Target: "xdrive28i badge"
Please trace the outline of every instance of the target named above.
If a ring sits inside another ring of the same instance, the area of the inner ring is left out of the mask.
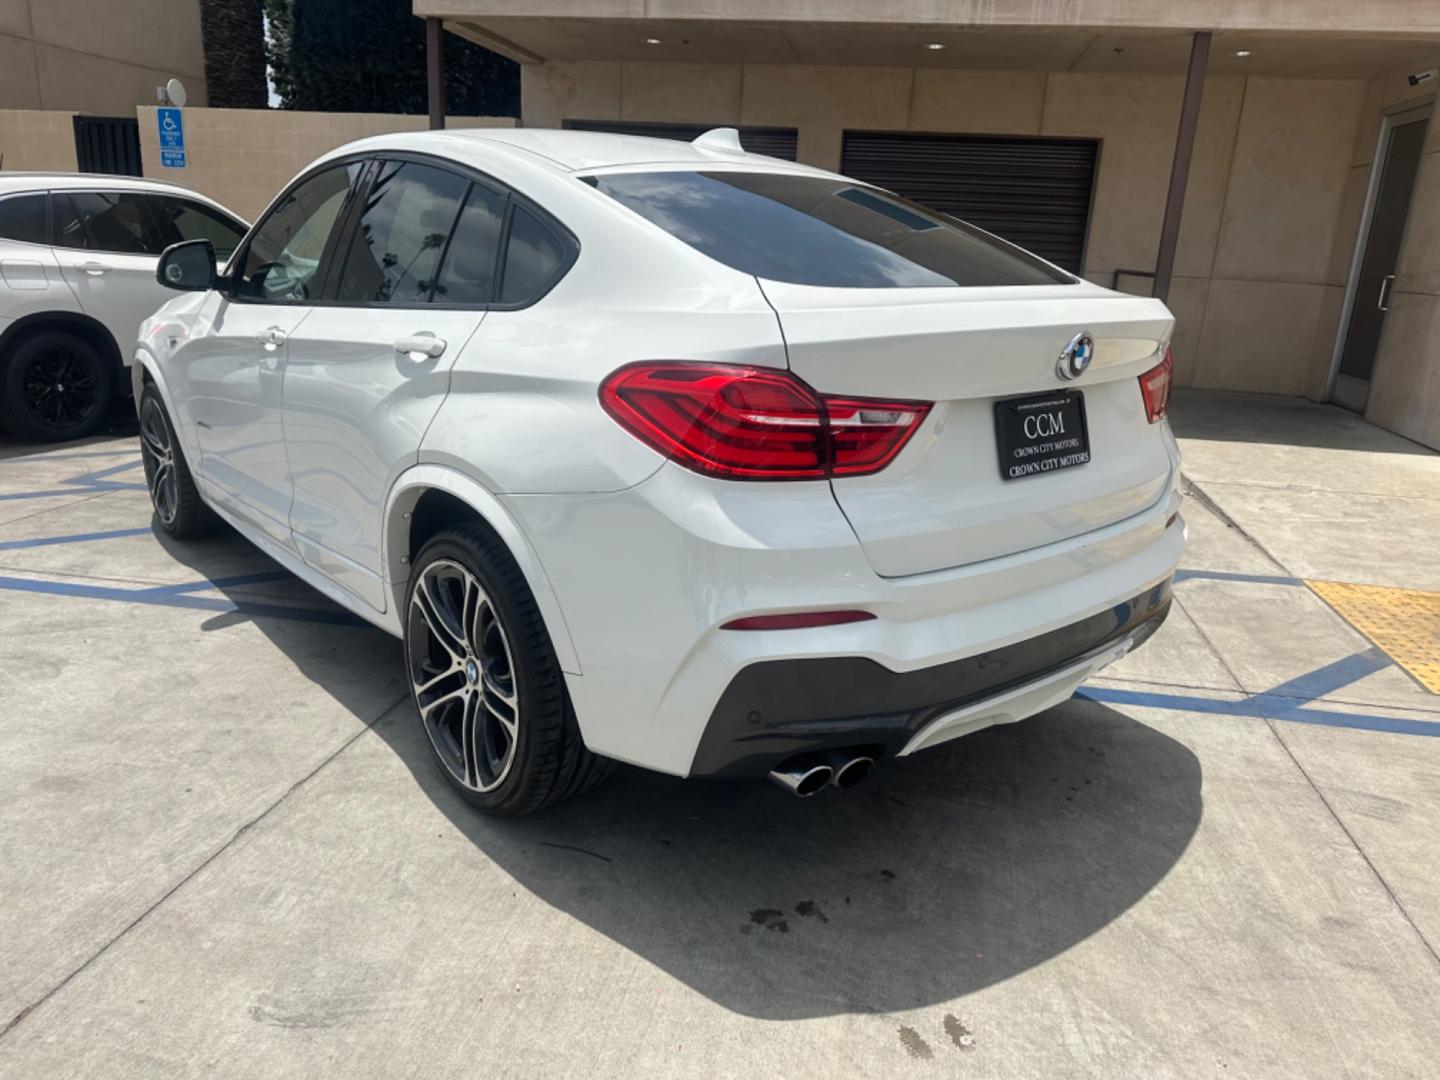
[[[1080,377],[1088,368],[1093,358],[1094,350],[1094,341],[1090,334],[1082,331],[1070,339],[1058,358],[1057,367],[1057,374],[1061,379],[1068,380]]]

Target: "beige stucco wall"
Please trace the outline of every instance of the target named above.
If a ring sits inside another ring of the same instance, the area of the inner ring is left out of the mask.
[[[1440,448],[1440,121],[1432,115],[1414,191],[1391,299],[1372,380],[1366,415],[1371,421],[1431,447]],[[1355,163],[1347,189],[1346,211],[1337,248],[1343,251],[1347,269],[1354,245],[1383,115],[1416,102],[1415,91],[1405,80],[1405,71],[1388,72],[1371,80],[1354,153]],[[1440,54],[1431,62],[1440,65]]]
[[[204,66],[198,0],[0,0],[0,103],[12,108],[81,111],[98,115],[127,116],[138,105],[155,102],[155,88],[176,76],[186,85],[190,104],[205,104]]]
[[[838,168],[844,129],[1090,136],[1102,141],[1084,273],[1107,286],[1115,269],[1153,269],[1183,89],[1182,76],[803,66],[553,62],[522,67],[522,121],[528,126],[558,126],[566,119],[614,119],[795,126],[800,160],[825,168]],[[1176,352],[1179,381],[1186,385],[1313,395],[1323,379],[1338,310],[1332,258],[1367,86],[1361,80],[1283,79],[1238,76],[1210,78],[1205,90],[1171,296],[1177,319]]]
[[[73,171],[77,166],[73,125],[73,113],[64,111],[0,109],[0,170]]]
[[[138,108],[143,168],[145,176],[177,183],[205,193],[251,221],[295,174],[320,154],[355,139],[388,132],[424,130],[428,125],[427,117],[406,115],[300,112],[268,110],[184,109],[187,167],[166,169],[160,162],[155,107]],[[506,117],[446,117],[448,127],[513,127],[516,120]]]

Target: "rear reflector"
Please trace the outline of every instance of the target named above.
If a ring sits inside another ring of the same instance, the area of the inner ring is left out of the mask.
[[[872,613],[858,610],[840,610],[781,614],[745,617],[722,624],[722,629],[735,630],[776,630],[810,628],[845,624],[872,620],[877,617]]]
[[[1164,358],[1160,363],[1139,376],[1139,381],[1146,410],[1148,421],[1153,424],[1165,418],[1173,379],[1173,361],[1171,349],[1167,346]]]
[[[612,373],[600,387],[600,403],[621,426],[659,452],[696,472],[729,479],[817,479],[870,474],[883,468],[896,456],[927,415],[930,403],[823,396],[785,370],[695,362],[666,361],[633,363]]]

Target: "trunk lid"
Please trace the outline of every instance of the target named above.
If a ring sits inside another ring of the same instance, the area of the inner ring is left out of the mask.
[[[930,416],[896,459],[877,475],[833,479],[832,488],[877,575],[895,577],[956,567],[1053,543],[1113,524],[1148,508],[1165,493],[1173,467],[1160,424],[1149,424],[1137,377],[1161,360],[1174,320],[1159,300],[1126,296],[1084,283],[1071,285],[944,289],[860,289],[805,286],[765,280],[761,285],[779,318],[792,371],[824,394],[934,401]],[[1091,457],[1086,463],[1014,479],[1003,479],[997,442],[995,402],[1032,395],[1054,396],[1057,391],[1081,392]],[[1085,373],[1067,382],[1057,372],[1057,360],[1072,338],[1083,331],[1094,339],[1093,360]]]

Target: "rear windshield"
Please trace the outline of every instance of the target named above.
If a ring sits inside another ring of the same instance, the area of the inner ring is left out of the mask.
[[[1026,252],[959,221],[880,190],[837,179],[781,173],[664,171],[591,176],[585,181],[703,253],[735,269],[766,279],[813,286],[882,288],[1072,284],[1074,279]]]

